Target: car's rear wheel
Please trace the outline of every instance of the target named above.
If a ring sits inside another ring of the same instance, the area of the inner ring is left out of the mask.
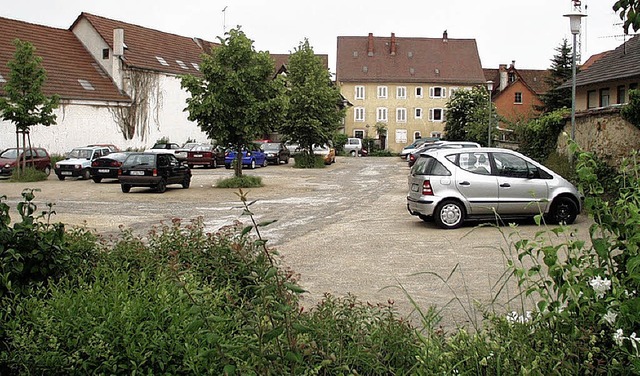
[[[225,164],[225,168],[228,169],[232,168],[231,167],[231,165],[229,164]]]
[[[90,170],[88,169],[84,169],[86,170],[83,170],[82,174],[82,178],[83,180],[87,180],[90,179],[91,175],[90,177]]]
[[[131,188],[131,186],[127,184],[121,184],[121,189],[123,193],[129,193]]]
[[[577,206],[574,201],[567,197],[557,197],[553,202],[548,215],[547,220],[552,223],[557,224],[572,224],[575,220],[577,216],[578,212]]]
[[[252,159],[250,165],[250,169],[254,169],[256,168],[256,164],[255,160]]]
[[[166,183],[164,179],[161,179],[155,187],[155,191],[159,193],[164,193],[166,190]]]
[[[354,157],[356,156],[357,152],[354,150],[353,149],[350,153],[351,156]]]
[[[286,158],[284,161],[285,164],[289,164],[289,159],[291,158],[287,157]]]
[[[102,178],[98,177],[93,177],[92,180],[96,183],[100,183],[102,180]]]
[[[268,162],[266,158],[265,158],[262,164],[262,167],[266,167],[268,166]],[[276,164],[278,164],[277,162]]]
[[[217,166],[217,161],[214,159],[213,159],[211,164],[210,167],[214,169],[215,169],[219,166]]]
[[[65,176],[61,175],[57,175],[58,179],[62,181],[66,180],[65,179]]]
[[[442,228],[447,229],[454,229],[458,228],[462,226],[465,215],[465,210],[461,203],[453,200],[445,200],[436,207],[434,214],[434,219],[437,225]]]
[[[49,176],[51,172],[51,168],[50,166],[46,166],[44,170],[44,173],[47,175],[45,176]]]
[[[186,176],[183,181],[182,183],[182,187],[185,189],[189,188],[190,184],[190,182],[191,178],[188,176]]]
[[[195,168],[194,167],[194,165],[192,164],[188,164],[188,167],[191,169]]]

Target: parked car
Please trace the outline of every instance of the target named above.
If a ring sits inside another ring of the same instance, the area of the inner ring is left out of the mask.
[[[346,153],[352,156],[365,156],[368,154],[366,149],[363,145],[362,139],[358,138],[348,138],[346,143],[343,148]]]
[[[423,138],[417,139],[412,143],[408,145],[403,148],[399,155],[403,159],[408,159],[410,154],[414,152],[421,147],[427,144],[431,144],[435,143],[440,142],[439,138],[430,137],[428,138]]]
[[[57,162],[54,169],[59,180],[65,180],[66,177],[80,177],[85,180],[87,180],[91,177],[90,170],[92,161],[103,156],[105,156],[111,153],[110,149],[106,147],[81,147],[79,148],[74,148],[71,152],[67,153],[65,159]]]
[[[496,215],[502,218],[511,218],[532,217],[538,214],[543,214],[548,222],[570,224],[574,222],[582,207],[584,197],[580,194],[576,187],[556,173],[533,160],[519,153],[508,149],[492,148],[475,148],[471,149],[439,149],[427,151],[421,154],[412,168],[408,180],[407,208],[410,214],[415,215],[425,221],[434,220],[439,227],[446,229],[458,228],[467,220],[496,220]]]
[[[433,149],[446,148],[478,148],[482,146],[479,143],[466,141],[439,141],[432,143],[426,143],[421,146],[415,151],[409,154],[407,159],[409,167],[413,166],[416,160],[421,153],[425,151]]]
[[[126,152],[113,152],[105,156],[97,158],[91,162],[90,172],[91,178],[95,183],[100,183],[104,179],[118,179],[118,173],[121,166],[124,161],[130,153]]]
[[[170,153],[174,155],[174,156],[182,150],[182,147],[176,143],[156,143],[149,149],[147,149],[143,152],[154,153]],[[186,159],[186,154],[185,157]]]
[[[198,165],[210,168],[215,168],[225,163],[225,150],[220,146],[214,146],[210,144],[198,144],[190,149],[187,153],[186,161],[189,167],[192,168],[197,165]]]
[[[328,145],[315,145],[313,148],[313,152],[315,155],[319,155],[323,156],[324,161],[325,165],[329,165],[336,162],[336,155],[335,150],[334,148]]]
[[[288,165],[290,157],[290,152],[287,148],[283,143],[271,142],[266,142],[261,144],[261,148],[266,155],[267,162],[279,165],[282,161],[283,162]]]
[[[201,143],[195,142],[188,142],[184,144],[181,147],[175,151],[174,154],[179,160],[183,161],[187,159],[187,153],[194,147],[200,144]]]
[[[43,148],[32,148],[26,150],[24,159],[27,167],[34,168],[43,172],[49,177],[51,170],[51,159],[49,153]],[[23,149],[18,150],[17,148],[8,148],[0,153],[0,176],[10,176],[16,166],[16,162],[19,158],[21,164],[23,159],[22,156]]]
[[[253,169],[258,166],[266,167],[268,163],[266,157],[266,155],[260,148],[257,144],[254,144],[249,147],[242,150],[242,165]],[[232,164],[236,157],[236,151],[228,150],[225,154],[225,168],[230,169],[232,166]]]
[[[118,147],[112,144],[93,144],[89,145],[86,146],[90,147],[107,147],[112,153],[115,152],[119,152],[120,150]]]
[[[167,185],[174,184],[180,184],[184,189],[189,188],[192,174],[190,169],[184,164],[179,161],[173,154],[165,153],[130,153],[120,168],[118,177],[121,187],[122,192],[128,193],[132,187],[149,187],[159,193],[165,192]]]

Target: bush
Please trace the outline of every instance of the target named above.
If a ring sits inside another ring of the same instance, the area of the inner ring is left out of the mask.
[[[222,179],[217,181],[216,186],[218,188],[252,188],[263,187],[262,178],[257,176],[244,175],[239,177],[235,176],[231,178]]]
[[[519,151],[524,154],[540,162],[544,161],[556,148],[557,144],[557,140],[565,124],[565,119],[567,115],[567,109],[561,109],[544,115],[525,124],[518,126],[515,131],[516,138],[519,144]]]
[[[324,157],[320,155],[313,155],[305,151],[295,156],[295,161],[294,168],[324,168],[325,166]]]
[[[10,179],[11,182],[32,182],[43,181],[48,179],[48,175],[43,172],[32,167],[27,167],[24,169],[20,169],[20,173],[18,174],[16,169],[14,169]]]
[[[621,115],[624,119],[638,128],[640,128],[640,90],[637,89],[629,91],[629,100],[627,104],[622,107],[621,111]]]
[[[345,134],[341,133],[336,133],[338,134],[335,134],[332,141],[334,147],[336,151],[336,154],[343,155],[344,151],[344,146],[347,142],[349,137]]]

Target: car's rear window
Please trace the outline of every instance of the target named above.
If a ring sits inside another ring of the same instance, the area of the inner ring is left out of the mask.
[[[123,164],[123,168],[130,168],[148,166],[155,166],[155,156],[147,154],[132,154],[134,155],[129,155]]]
[[[411,171],[411,175],[420,175],[443,176],[450,176],[451,172],[443,165],[438,160],[431,156],[420,156],[416,161]]]

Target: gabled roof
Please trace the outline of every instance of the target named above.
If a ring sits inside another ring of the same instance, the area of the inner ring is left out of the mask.
[[[511,67],[506,70],[515,72],[517,78],[523,83],[534,93],[538,95],[541,95],[545,93],[549,90],[549,86],[546,81],[550,75],[550,70],[515,69],[515,67]],[[493,92],[495,93],[499,91],[500,79],[499,69],[495,69],[483,68],[484,74],[487,81],[492,80],[494,87]],[[507,87],[511,85],[513,83],[508,83]]]
[[[625,43],[596,60],[591,66],[577,73],[576,78],[576,86],[581,86],[608,81],[625,79],[640,76],[640,35],[636,35]],[[570,81],[563,84],[561,87],[569,87],[571,83]]]
[[[337,42],[337,57],[336,80],[343,82],[403,82],[467,84],[472,85],[485,83],[483,72],[475,39],[448,39],[445,31],[443,38],[413,38],[395,37],[395,33],[390,37],[358,36],[339,36]]]
[[[124,59],[125,64],[129,67],[175,74],[190,74],[197,75],[202,53],[210,51],[217,44],[198,38],[189,38],[144,27],[83,12],[76,20],[70,30],[82,19],[86,19],[94,28],[105,42],[113,49],[113,30],[119,28],[124,29],[124,42],[125,46]],[[167,65],[162,64],[163,60]]]
[[[114,101],[129,101],[128,97],[120,93],[112,81],[94,60],[84,47],[71,31],[43,26],[0,17],[0,73],[6,81],[9,77],[9,69],[6,62],[13,59],[15,51],[13,40],[18,39],[30,42],[35,48],[35,55],[42,57],[42,65],[47,73],[47,79],[43,88],[45,95],[57,94],[63,99],[99,100]],[[93,90],[83,88],[85,82],[89,83]],[[0,95],[5,94],[1,89],[5,83],[0,80]]]
[[[588,58],[586,62],[581,65],[580,66],[580,70],[586,70],[598,60],[605,56],[608,53],[612,51],[606,51],[593,55]]]

